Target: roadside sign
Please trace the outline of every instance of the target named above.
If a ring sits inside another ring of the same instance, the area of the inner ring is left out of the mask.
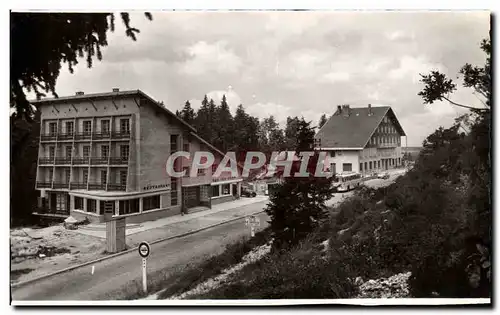
[[[139,253],[142,258],[147,258],[149,256],[150,252],[150,247],[148,243],[146,242],[141,242],[138,248]]]
[[[143,289],[144,293],[147,293],[147,258],[150,254],[151,253],[150,246],[147,242],[141,242],[138,248],[139,254],[142,258],[142,271]]]
[[[260,226],[260,219],[256,216],[250,216],[245,218],[245,225],[248,226]]]

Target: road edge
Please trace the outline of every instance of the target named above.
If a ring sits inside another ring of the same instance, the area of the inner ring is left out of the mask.
[[[68,267],[57,271],[28,280],[15,283],[10,285],[11,289],[18,288],[23,286],[29,284],[60,274],[80,268],[89,265],[120,256],[138,250],[134,247],[121,252],[116,253],[87,262],[77,265]],[[150,242],[150,246],[151,245],[165,241],[186,236],[200,232],[211,228],[231,222],[243,219],[248,216],[259,214],[265,212],[265,210],[261,210],[256,212],[240,217],[230,219],[213,224],[205,227],[187,232],[172,236],[160,239]]]

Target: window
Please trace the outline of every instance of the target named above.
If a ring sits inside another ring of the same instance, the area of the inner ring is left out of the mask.
[[[54,136],[56,135],[57,131],[57,123],[53,122],[49,123],[49,135]]]
[[[83,210],[84,210],[84,207],[83,198],[79,197],[74,197],[74,209]]]
[[[198,173],[197,171],[198,176],[204,176],[205,174],[205,169],[198,169]]]
[[[120,200],[119,203],[119,214],[122,215],[130,214],[139,212],[139,199],[133,199],[129,200]]]
[[[54,172],[52,168],[48,170],[48,181],[51,182],[53,181],[53,174]]]
[[[378,168],[380,168],[380,160],[376,163],[378,164]]]
[[[86,184],[87,184],[88,180],[88,169],[84,169],[83,172],[83,183]]]
[[[66,158],[71,158],[73,149],[72,146],[66,146],[65,150]]]
[[[330,155],[331,157],[335,157],[335,151],[330,151]]]
[[[130,133],[130,121],[127,117],[126,119],[120,119],[120,132],[123,133]]]
[[[107,181],[107,170],[101,170],[100,173],[101,184],[106,185]]]
[[[74,130],[74,123],[72,122],[67,122],[65,123],[66,129],[66,134],[71,135],[73,134]]]
[[[87,199],[87,212],[96,213],[96,200],[92,199]]]
[[[129,146],[127,145],[121,145],[120,148],[120,156],[123,160],[124,159],[128,160],[129,156]]]
[[[50,146],[49,149],[49,156],[50,158],[54,158],[55,154],[55,148],[54,146]]]
[[[372,167],[372,161],[370,161],[369,164],[369,168],[371,171]]]
[[[171,206],[174,206],[178,204],[178,198],[177,185],[178,181],[177,178],[172,177],[171,180],[171,191],[170,195],[171,199]]]
[[[65,169],[65,183],[69,183],[70,181],[71,176],[71,172],[70,169]]]
[[[178,135],[171,135],[170,138],[170,144],[171,148],[170,149],[171,153],[173,153],[177,151],[177,143]]]
[[[126,186],[127,182],[127,171],[120,171],[119,174],[119,179],[120,185],[125,186]]]
[[[184,143],[183,146],[183,151],[188,152],[190,152],[190,143],[188,142],[186,143]]]
[[[220,196],[220,185],[216,185],[212,186],[212,197],[216,197]]]
[[[230,195],[231,193],[230,188],[230,184],[223,184],[222,186],[221,184],[222,190],[222,195]]]
[[[105,134],[110,132],[110,121],[108,120],[101,120],[101,132]]]
[[[343,171],[346,172],[352,171],[352,164],[350,163],[343,163]]]
[[[59,211],[66,212],[67,209],[68,195],[59,193],[57,194],[56,195],[56,211]]]
[[[363,171],[363,163],[360,163],[359,166],[360,171]]]
[[[143,199],[143,211],[145,211],[153,209],[159,209],[160,207],[160,197],[159,195],[155,195],[157,196],[145,197]]]
[[[83,133],[87,135],[91,133],[92,131],[92,122],[90,121],[84,121],[83,124]]]
[[[109,146],[107,145],[102,145],[101,148],[101,156],[102,158],[107,159],[109,156]]]
[[[83,156],[84,158],[88,158],[90,155],[90,146],[83,146]]]

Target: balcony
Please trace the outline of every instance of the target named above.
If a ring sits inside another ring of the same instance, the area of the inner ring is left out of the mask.
[[[70,185],[70,189],[87,189],[87,183],[81,182],[71,182]]]
[[[110,160],[110,164],[113,165],[128,165],[128,157],[111,157]]]
[[[378,144],[378,147],[381,148],[393,148],[398,146],[398,144],[396,143],[382,143]]]
[[[52,182],[46,182],[38,181],[40,182],[36,182],[36,188],[52,188]]]
[[[90,140],[92,136],[93,135],[89,132],[84,132],[82,133],[76,133],[75,135],[75,139],[78,140]]]
[[[97,140],[105,139],[109,139],[111,136],[111,134],[108,130],[107,132],[96,132],[92,134],[92,139]]]
[[[55,163],[56,165],[60,165],[71,164],[71,157],[56,157],[55,159]]]
[[[92,157],[90,161],[91,165],[104,165],[108,164],[108,157]]]
[[[50,133],[52,134],[42,134],[40,135],[41,141],[56,141],[57,137],[58,136],[54,133]]]
[[[108,184],[108,191],[126,191],[126,185],[124,184],[110,184],[112,183]]]
[[[73,158],[73,164],[76,165],[82,165],[89,164],[90,160],[90,157],[77,157]]]
[[[71,132],[72,133],[62,133],[58,134],[57,139],[58,140],[73,140],[74,136],[75,135]]]
[[[55,189],[69,189],[69,183],[58,182],[54,182],[52,188]]]
[[[104,183],[90,183],[88,186],[88,190],[106,190],[106,184]]]
[[[115,131],[113,132],[112,133],[112,138],[117,139],[129,139],[130,137],[130,131]]]
[[[54,164],[54,157],[40,157],[38,162],[40,165],[49,164]]]

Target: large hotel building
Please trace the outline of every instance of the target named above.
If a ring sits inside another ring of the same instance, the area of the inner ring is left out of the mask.
[[[101,222],[104,218],[104,209],[112,209],[115,217],[127,216],[127,221],[132,223],[146,221],[177,214],[189,208],[203,209],[214,204],[239,198],[242,178],[223,174],[216,179],[212,175],[216,166],[205,170],[199,170],[196,177],[175,178],[167,175],[165,165],[169,156],[178,151],[189,151],[192,155],[197,151],[211,151],[219,163],[223,154],[200,136],[195,128],[180,119],[165,107],[140,90],[123,91],[114,88],[112,92],[96,94],[85,94],[79,91],[73,96],[39,100],[31,102],[41,111],[40,140],[36,187],[41,196],[35,215],[65,218],[71,215],[80,220],[86,218],[94,222]],[[179,159],[181,164],[176,166],[189,172],[190,163]]]

